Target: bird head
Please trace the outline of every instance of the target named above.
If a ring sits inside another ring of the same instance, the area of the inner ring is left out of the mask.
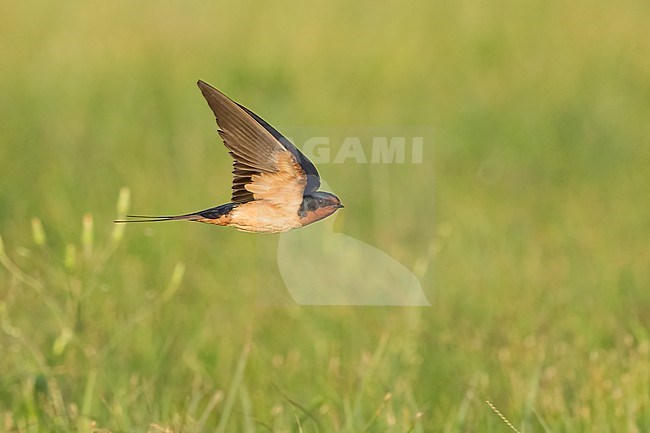
[[[337,196],[331,193],[318,191],[310,195],[304,196],[299,212],[300,222],[304,226],[320,220],[332,214],[337,210],[344,207]]]

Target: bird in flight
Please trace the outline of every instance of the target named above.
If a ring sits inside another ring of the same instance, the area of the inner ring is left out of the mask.
[[[194,221],[222,226],[232,226],[241,231],[263,233],[281,233],[302,227],[325,218],[343,207],[338,197],[332,193],[319,191],[320,179],[318,172],[312,162],[286,138],[265,121],[247,108],[235,102],[208,84],[199,80],[197,84],[216,118],[220,135],[233,160],[233,178],[231,202],[197,212],[172,216],[148,216],[128,215],[126,220],[117,220],[118,223],[171,221],[180,220]]]

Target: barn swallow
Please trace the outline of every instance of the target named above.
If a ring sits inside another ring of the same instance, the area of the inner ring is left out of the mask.
[[[197,84],[216,118],[219,134],[233,159],[233,178],[231,202],[197,212],[172,216],[149,216],[127,215],[128,220],[119,220],[114,222],[150,222],[183,220],[194,221],[222,226],[232,226],[241,231],[263,233],[281,233],[302,227],[325,218],[343,207],[338,197],[330,192],[318,191],[321,182],[318,172],[312,162],[286,138],[264,120],[247,108],[235,102],[213,87],[199,80]]]

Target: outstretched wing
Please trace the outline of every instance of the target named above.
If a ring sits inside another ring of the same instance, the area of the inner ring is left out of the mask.
[[[245,107],[239,104],[236,104],[252,117],[291,153],[305,172],[307,176],[307,185],[305,189],[305,195],[311,195],[319,189],[321,184],[319,174],[316,168],[310,160],[292,143],[285,137],[269,124],[257,115]]]
[[[281,206],[301,206],[303,195],[315,192],[321,184],[318,173],[312,163],[287,139],[251,111],[233,101],[217,90],[206,83],[199,81],[198,85],[216,117],[220,135],[234,160],[233,169],[232,202],[242,203],[254,200],[266,200]]]

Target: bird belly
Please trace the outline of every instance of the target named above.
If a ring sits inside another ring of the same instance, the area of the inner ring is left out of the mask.
[[[256,200],[240,205],[229,214],[231,218],[228,225],[236,228],[241,231],[263,233],[279,233],[286,232],[302,226],[296,209],[290,209],[267,202],[263,200]]]

